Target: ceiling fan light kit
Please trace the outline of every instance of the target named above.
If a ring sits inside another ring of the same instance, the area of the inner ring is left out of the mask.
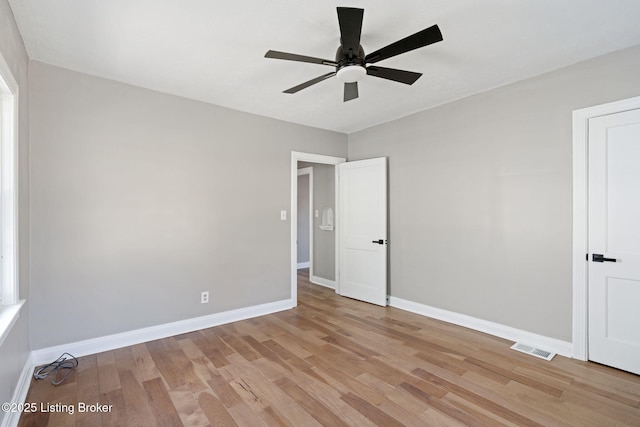
[[[360,80],[367,74],[366,70],[364,66],[356,65],[347,65],[337,71],[336,77],[340,82],[345,83],[354,83]]]
[[[341,37],[341,43],[336,53],[335,61],[271,50],[264,54],[266,58],[286,60],[319,64],[334,67],[335,71],[327,73],[286,90],[283,92],[292,94],[334,76],[344,84],[344,102],[358,98],[357,82],[368,75],[411,85],[423,74],[402,70],[369,65],[443,40],[442,34],[436,24],[366,55],[360,43],[364,10],[356,8],[337,7],[337,11]]]

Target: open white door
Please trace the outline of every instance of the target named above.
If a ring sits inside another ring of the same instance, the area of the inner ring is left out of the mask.
[[[588,351],[590,360],[640,374],[640,169],[637,164],[640,157],[640,109],[589,119],[589,152],[588,239],[589,243],[588,266],[588,331],[589,338]]]
[[[370,159],[339,164],[339,208],[337,221],[338,231],[339,274],[337,292],[341,295],[383,306],[387,306],[387,158],[382,158]]]

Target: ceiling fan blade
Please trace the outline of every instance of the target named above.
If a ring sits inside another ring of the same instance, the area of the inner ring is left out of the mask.
[[[361,34],[364,10],[356,8],[338,7],[337,9],[341,38],[341,43],[344,54],[348,57],[357,57],[359,52]]]
[[[277,51],[270,50],[265,53],[265,58],[269,58],[302,62],[320,64],[324,65],[328,65],[336,67],[337,63],[333,61],[320,58],[306,56],[300,55]]]
[[[430,27],[391,44],[369,54],[365,58],[365,63],[374,63],[419,48],[444,40],[437,24]]]
[[[410,85],[414,83],[416,80],[422,76],[422,74],[414,72],[396,69],[380,67],[376,66],[369,66],[367,69],[367,74],[372,76],[390,80],[403,83]]]
[[[358,98],[358,86],[357,82],[352,82],[354,83],[345,83],[344,86],[344,102],[350,101],[350,100]]]
[[[292,94],[322,81],[335,75],[337,75],[335,71],[320,76],[308,81],[293,87],[282,92]]]

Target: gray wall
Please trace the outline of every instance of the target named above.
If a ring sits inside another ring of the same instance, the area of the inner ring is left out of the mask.
[[[29,149],[28,144],[29,134],[28,119],[29,115],[28,106],[28,60],[22,39],[19,33],[7,0],[0,0],[0,50],[19,86],[19,127],[18,131],[19,141],[18,153],[19,163],[18,167],[19,197],[18,205],[19,213],[18,219],[19,223],[18,235],[19,241],[19,298],[28,299],[29,295],[29,162]],[[29,320],[30,300],[23,307],[19,317],[0,348],[0,402],[8,402],[13,395],[18,379],[27,359],[30,350],[29,345]],[[3,411],[0,415],[0,425],[6,415]]]
[[[309,218],[310,212],[310,197],[309,184],[310,174],[298,175],[297,200],[297,264],[306,263],[310,262],[310,222]]]
[[[292,150],[338,156],[346,156],[346,135],[287,123],[150,91],[36,62],[30,62],[32,266],[32,347],[36,349],[239,308],[290,298],[290,222],[280,220],[280,210],[290,210],[290,163]],[[210,290],[210,304],[199,304],[200,291]]]
[[[390,202],[390,254],[391,294],[397,297],[571,342],[572,313],[572,110],[640,95],[640,47],[634,47],[471,97],[356,133],[349,136],[349,160],[389,156]]]

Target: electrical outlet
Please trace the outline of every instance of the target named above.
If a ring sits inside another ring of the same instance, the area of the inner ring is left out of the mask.
[[[201,293],[201,303],[204,304],[209,302],[209,293],[208,291],[204,291],[202,292]]]

